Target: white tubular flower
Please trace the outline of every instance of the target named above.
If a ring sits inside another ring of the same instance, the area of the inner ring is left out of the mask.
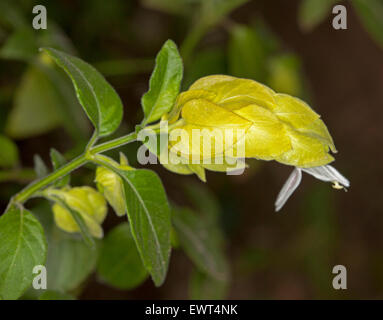
[[[290,175],[286,181],[277,197],[275,204],[275,210],[276,212],[280,210],[287,201],[288,199],[299,185],[301,181],[302,176],[301,169],[299,168],[294,168],[293,172]]]
[[[320,180],[327,182],[332,182],[335,189],[345,189],[350,186],[350,181],[346,178],[333,167],[329,165],[325,165],[323,166],[307,168],[300,168],[296,167],[290,175],[283,186],[277,197],[275,204],[275,211],[278,212],[284,205],[299,185],[301,181],[302,175],[301,170],[311,175]]]

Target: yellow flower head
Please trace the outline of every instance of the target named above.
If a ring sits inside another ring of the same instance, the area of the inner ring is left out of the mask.
[[[238,163],[233,166],[229,158],[235,159],[254,158],[262,160],[275,160],[281,163],[296,167],[279,194],[275,203],[275,210],[279,211],[300,183],[303,171],[323,181],[333,182],[336,188],[349,187],[350,182],[334,168],[328,164],[334,160],[329,151],[337,152],[331,136],[319,115],[315,112],[303,101],[290,95],[277,93],[266,86],[252,80],[222,75],[214,75],[199,79],[186,91],[179,95],[171,112],[163,118],[171,124],[168,148],[157,153],[160,161],[167,169],[180,174],[197,174],[201,180],[205,181],[205,170],[226,171],[239,168]],[[195,129],[204,132],[201,136],[210,140],[209,148],[205,148],[205,142],[194,144],[192,136]],[[174,154],[187,161],[175,164],[168,160]],[[226,135],[228,131],[233,132],[229,140]],[[199,163],[193,163],[192,159],[203,160]],[[219,164],[215,163],[217,159],[224,160]],[[182,139],[182,134],[186,133],[187,139]],[[212,160],[212,164],[207,164],[205,160]],[[172,135],[181,139],[172,139]],[[246,166],[242,161],[242,169]]]
[[[325,165],[335,160],[328,151],[336,152],[333,141],[325,125],[317,114],[305,103],[299,99],[285,94],[279,94],[267,87],[253,80],[236,78],[230,76],[216,75],[202,78],[196,81],[187,91],[180,94],[173,110],[169,116],[169,122],[172,123],[181,117],[184,121],[177,129],[182,129],[191,134],[193,129],[206,130],[213,134],[214,130],[241,129],[245,133],[235,135],[231,144],[226,144],[224,139],[220,152],[230,149],[237,150],[241,147],[245,147],[245,158],[255,158],[263,160],[275,160],[284,164],[305,168]],[[189,156],[199,154],[202,160],[204,157],[203,148],[194,148],[191,144],[173,143],[173,147],[184,155]],[[218,154],[213,151],[213,157]]]

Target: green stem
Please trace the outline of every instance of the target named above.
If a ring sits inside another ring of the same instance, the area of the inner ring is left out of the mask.
[[[90,148],[96,143],[98,138],[98,134],[97,130],[95,130],[92,135],[86,147],[86,150],[92,149]]]
[[[35,181],[30,184],[26,187],[20,192],[13,197],[12,202],[23,203],[29,198],[37,191],[69,173],[74,170],[81,166],[87,162],[85,155],[83,154],[69,162],[57,170],[53,172],[45,177]]]
[[[116,165],[112,163],[106,159],[102,158],[99,156],[95,156],[92,161],[95,164],[103,166],[109,169],[114,172],[117,170]]]
[[[89,150],[90,154],[94,155],[103,152],[119,147],[134,141],[137,139],[137,133],[134,132],[127,135],[106,142],[93,147]]]
[[[91,159],[93,155],[113,149],[134,141],[138,138],[136,133],[132,133],[118,138],[98,145],[91,148],[86,152],[66,164],[50,174],[43,178],[33,182],[27,186],[17,194],[11,199],[11,203],[23,203],[26,201],[38,191],[52,183],[58,179],[63,177],[86,163]]]
[[[45,177],[35,181],[28,185],[11,199],[9,205],[15,204],[22,204],[37,193],[39,191],[55,181],[63,177],[88,162],[92,162],[95,158],[94,156],[98,154],[124,145],[134,141],[137,139],[138,133],[134,132],[127,135],[100,144],[95,146],[91,146],[96,139],[95,135],[91,137],[91,141],[84,153],[79,156]],[[154,125],[146,127],[146,129],[151,129],[157,133],[161,131],[160,122]],[[177,126],[181,124],[183,120],[180,120],[168,126],[169,129]]]

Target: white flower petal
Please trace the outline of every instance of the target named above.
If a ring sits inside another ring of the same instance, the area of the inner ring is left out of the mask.
[[[301,181],[302,176],[301,169],[299,168],[295,168],[286,181],[277,197],[275,204],[275,210],[276,212],[280,210],[299,185]]]
[[[320,180],[328,182],[338,182],[342,185],[346,187],[350,187],[350,183],[348,179],[346,178],[333,167],[329,165],[325,165],[325,166],[314,167],[310,168],[300,168],[305,172],[311,174],[311,175]]]

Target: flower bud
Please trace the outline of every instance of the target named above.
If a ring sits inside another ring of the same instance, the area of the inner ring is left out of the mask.
[[[96,169],[95,183],[96,182],[98,190],[103,194],[118,216],[123,216],[126,212],[125,196],[123,189],[123,184],[121,179],[116,173],[109,169],[101,166]],[[128,166],[127,160],[121,152],[120,157],[120,166],[116,161],[115,165],[120,167],[120,169],[125,170],[131,170],[132,168]]]
[[[66,203],[66,205],[80,214],[89,230],[92,235],[97,238],[102,238],[103,232],[101,225],[105,218],[107,213],[106,201],[102,195],[94,189],[90,187],[85,186],[83,187],[77,187],[69,189],[66,188],[58,190],[50,190],[49,194],[59,198]],[[70,233],[79,232],[80,228],[72,216],[69,210],[58,202],[53,205],[54,218],[58,227],[65,231]]]
[[[118,216],[123,216],[126,211],[125,198],[123,192],[123,188],[121,178],[117,174],[110,170],[104,167],[99,166],[96,170],[96,176],[95,181],[97,185],[98,190],[103,194]]]

